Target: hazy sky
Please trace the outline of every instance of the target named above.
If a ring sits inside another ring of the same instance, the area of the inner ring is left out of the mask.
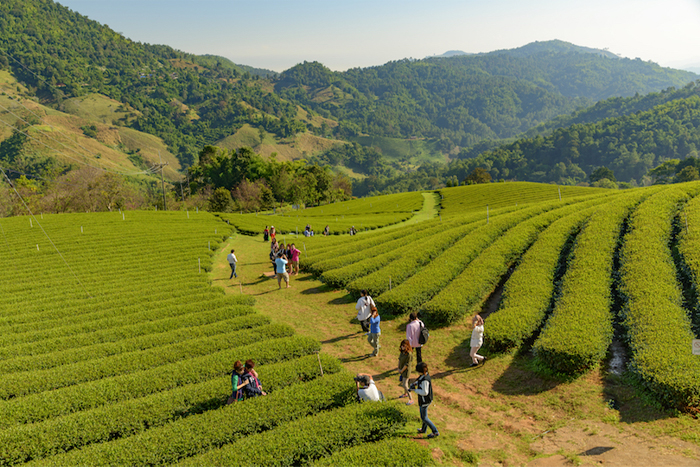
[[[521,46],[531,42],[558,39],[584,46],[609,50],[625,57],[642,59],[677,68],[700,67],[700,0],[412,0],[98,0],[58,0],[61,4],[103,24],[135,41],[167,45],[190,53],[221,55],[237,63],[281,71],[303,61],[319,61],[334,70],[372,66],[404,58],[421,58],[454,50],[476,53]]]

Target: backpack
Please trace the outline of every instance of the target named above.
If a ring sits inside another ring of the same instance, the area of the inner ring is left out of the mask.
[[[426,344],[429,338],[429,330],[424,326],[422,322],[421,323],[421,329],[419,337],[418,342],[422,345]]]

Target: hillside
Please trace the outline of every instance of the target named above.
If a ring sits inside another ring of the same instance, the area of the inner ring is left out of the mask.
[[[280,74],[275,87],[282,96],[305,104],[317,111],[339,119],[339,134],[347,136],[360,132],[377,136],[401,137],[422,136],[444,140],[443,151],[448,151],[451,146],[469,146],[483,139],[509,138],[556,116],[613,96],[627,96],[661,90],[673,86],[683,86],[698,77],[694,73],[662,68],[653,63],[619,58],[607,52],[577,46],[560,41],[533,43],[517,49],[496,51],[485,54],[432,57],[421,60],[402,60],[375,67],[352,69],[342,73],[332,72],[319,63],[303,63]]]
[[[594,123],[577,124],[555,130],[551,135],[520,139],[515,142],[484,153],[475,158],[451,163],[453,174],[466,176],[475,166],[487,167],[493,177],[499,177],[533,181],[550,181],[558,183],[569,184],[587,180],[596,168],[604,166],[612,170],[618,180],[640,185],[648,171],[668,160],[698,156],[697,149],[700,145],[700,96],[694,95],[687,98],[681,98],[629,115],[605,119]]]

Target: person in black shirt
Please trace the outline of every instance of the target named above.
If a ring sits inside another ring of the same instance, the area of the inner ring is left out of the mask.
[[[427,436],[430,439],[438,437],[439,433],[435,426],[428,417],[428,408],[433,399],[433,390],[430,377],[428,373],[428,366],[425,362],[421,362],[416,365],[416,370],[421,376],[411,385],[411,389],[418,395],[418,399],[421,421],[422,419],[422,426],[417,433],[424,434],[429,426],[431,430],[431,434]]]

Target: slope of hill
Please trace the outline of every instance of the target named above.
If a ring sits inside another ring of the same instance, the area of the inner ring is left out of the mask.
[[[662,68],[655,64],[638,60],[620,59],[612,54],[559,41],[532,43],[518,49],[497,51],[485,54],[432,57],[421,60],[403,60],[365,69],[352,69],[342,73],[332,72],[319,63],[303,63],[280,74],[275,88],[281,95],[339,119],[339,133],[346,136],[361,132],[373,135],[398,137],[423,136],[448,139],[450,145],[469,146],[482,139],[504,138],[511,137],[555,116],[568,113],[581,106],[613,96],[626,96],[660,90],[672,86],[682,86],[698,77],[693,73]]]
[[[683,159],[689,156],[697,157],[697,151],[700,146],[700,96],[694,95],[687,98],[676,99],[654,107],[647,111],[603,120],[593,123],[577,124],[555,130],[551,135],[520,139],[513,143],[485,152],[476,158],[450,163],[455,175],[465,176],[476,166],[487,167],[493,177],[499,177],[533,181],[550,181],[560,183],[574,183],[587,180],[588,176],[598,167],[603,166],[613,170],[618,180],[637,183],[653,168],[669,159]]]

